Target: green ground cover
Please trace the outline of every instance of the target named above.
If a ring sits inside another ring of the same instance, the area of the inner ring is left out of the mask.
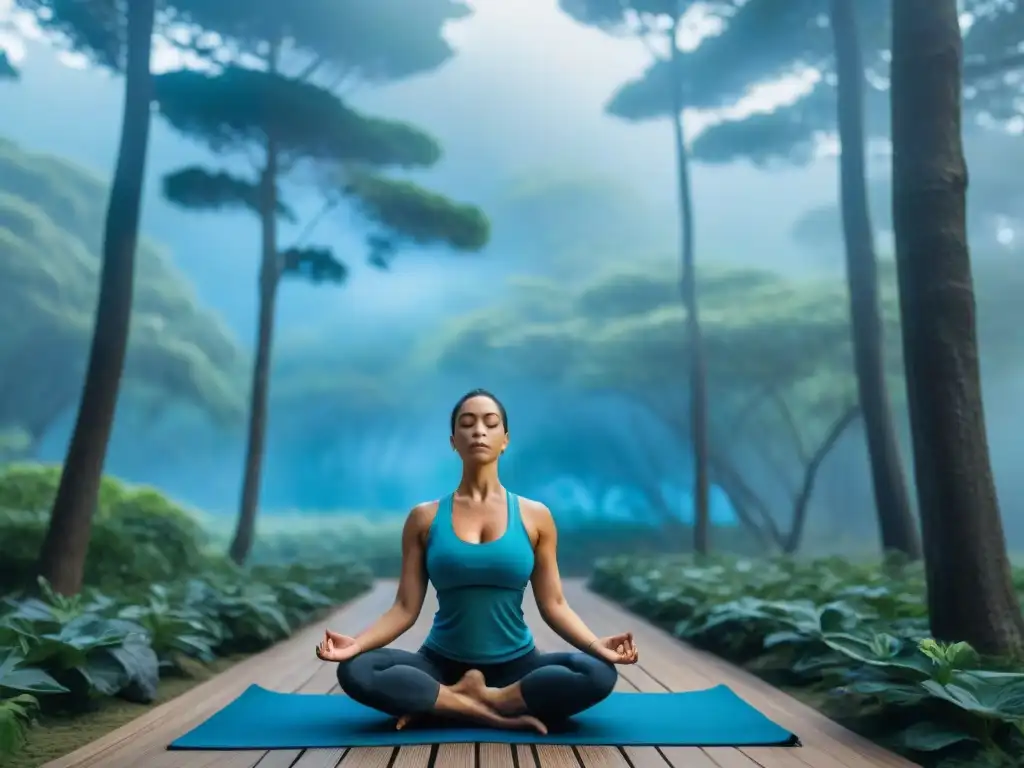
[[[855,562],[839,558],[798,560],[784,559],[712,558],[698,562],[688,557],[618,557],[599,562],[590,581],[591,588],[664,628],[677,637],[752,670],[776,686],[791,691],[832,718],[925,766],[993,768],[1019,766],[1024,749],[1024,667],[1017,663],[983,658],[965,643],[943,644],[929,637],[923,569],[894,562]],[[1024,595],[1024,570],[1017,570],[1014,581]]]

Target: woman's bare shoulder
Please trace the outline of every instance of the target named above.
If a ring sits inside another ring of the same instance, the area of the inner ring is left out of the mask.
[[[407,517],[407,524],[421,532],[425,532],[430,526],[436,516],[439,506],[439,500],[433,500],[419,503],[412,507]]]
[[[520,512],[524,519],[540,528],[553,525],[553,517],[551,511],[544,503],[524,497],[520,496],[519,499]]]

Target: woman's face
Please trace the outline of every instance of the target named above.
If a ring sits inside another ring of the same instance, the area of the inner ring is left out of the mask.
[[[465,462],[476,464],[495,462],[508,445],[508,438],[499,408],[491,398],[484,396],[477,396],[467,400],[460,408],[456,420],[454,433],[451,437],[451,445]]]

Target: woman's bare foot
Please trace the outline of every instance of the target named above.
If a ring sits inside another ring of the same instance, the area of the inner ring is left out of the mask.
[[[449,688],[454,692],[467,695],[484,703],[488,703],[488,694],[491,689],[487,687],[485,678],[482,672],[478,670],[468,670],[459,681]]]
[[[469,691],[476,693],[479,688],[487,690],[482,674],[474,671],[475,675],[469,673],[453,687],[441,687],[434,711],[439,714],[473,722],[493,728],[513,730],[534,730],[541,734],[547,734],[547,727],[536,718],[526,714],[511,716],[501,714],[488,704],[474,695],[470,695]],[[412,714],[399,718],[395,728],[401,730],[416,718]]]
[[[456,692],[467,695],[483,703],[503,716],[512,717],[526,714],[526,707],[521,695],[521,691],[518,684],[513,685],[502,688],[488,687],[482,673],[477,670],[469,670],[451,689]]]

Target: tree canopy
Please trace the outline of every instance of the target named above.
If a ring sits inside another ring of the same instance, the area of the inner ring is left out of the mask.
[[[717,109],[735,105],[755,88],[793,75],[814,74],[812,87],[792,101],[770,110],[716,123],[695,138],[692,149],[695,160],[724,164],[744,157],[758,164],[776,161],[802,163],[812,160],[820,138],[836,131],[836,87],[833,43],[828,18],[828,0],[749,0],[723,16],[723,32],[710,37],[683,57],[685,80],[684,104],[691,108]],[[1013,53],[1024,28],[1024,13],[1017,2],[992,3],[987,0],[971,0],[966,5],[975,20],[965,33],[966,78],[971,86],[965,91],[966,105],[974,116],[1005,124],[1016,117],[1020,90],[1020,77],[1003,75],[1024,64],[1024,57]],[[860,40],[865,62],[865,127],[868,138],[889,139],[888,62],[890,0],[862,0],[856,3]],[[669,108],[667,64],[657,61],[641,78],[625,85],[610,102],[609,111],[625,119],[641,120],[664,115]]]
[[[479,251],[489,239],[489,223],[480,210],[473,206],[451,201],[410,181],[385,177],[380,170],[424,168],[435,164],[442,154],[438,143],[425,132],[401,122],[366,116],[352,109],[334,93],[306,80],[232,65],[215,72],[184,70],[157,76],[156,97],[161,114],[177,131],[203,142],[217,153],[252,157],[252,151],[264,149],[268,135],[274,137],[283,176],[292,171],[314,181],[323,193],[327,211],[346,203],[360,213],[371,230],[367,238],[371,263],[384,268],[402,243],[424,246],[443,244],[461,251]],[[234,207],[256,212],[259,180],[254,172],[248,177],[221,170],[188,167],[165,178],[165,195],[180,206],[204,211]],[[298,245],[283,252],[283,273],[339,281],[346,274],[345,264],[327,247]],[[291,208],[278,191],[278,215],[295,220]]]
[[[0,427],[21,429],[37,440],[77,398],[91,335],[97,288],[105,183],[85,170],[53,157],[25,152],[9,141],[0,142],[0,262],[0,312],[6,332],[0,340],[0,368],[15,373],[2,383]],[[141,243],[135,305],[126,373],[129,397],[156,407],[175,403],[196,408],[223,424],[234,420],[240,412],[237,378],[245,362],[244,355],[217,316],[200,306],[191,289],[166,256],[150,242]]]
[[[327,0],[306,0],[300,3],[283,4],[270,0],[225,0],[213,4],[205,0],[170,0],[166,28],[175,27],[180,44],[218,60],[239,62],[240,57],[259,51],[262,57],[270,47],[287,41],[282,70],[292,74],[322,70],[335,80],[338,75],[366,82],[379,82],[400,79],[435,69],[448,61],[455,53],[442,33],[446,25],[470,15],[470,7],[462,0],[375,0],[355,8],[352,4]],[[181,36],[182,26],[193,31],[191,36]],[[209,32],[215,32],[220,39],[210,41]]]

